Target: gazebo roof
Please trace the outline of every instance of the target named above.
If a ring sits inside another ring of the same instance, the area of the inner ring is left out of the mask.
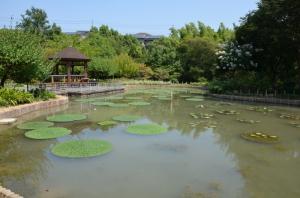
[[[48,58],[51,59],[60,59],[60,61],[89,61],[90,59],[78,51],[76,48],[72,47],[67,47],[55,55]]]

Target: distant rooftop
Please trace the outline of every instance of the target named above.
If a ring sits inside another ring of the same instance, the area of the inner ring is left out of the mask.
[[[79,30],[81,31],[71,32],[65,32],[65,34],[70,35],[80,35],[80,37],[86,37],[89,33],[91,31],[87,31]]]
[[[161,35],[153,35],[146,33],[138,33],[131,35],[135,37],[138,39],[158,39],[162,37]]]

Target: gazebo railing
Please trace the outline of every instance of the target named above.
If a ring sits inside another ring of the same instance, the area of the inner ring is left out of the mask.
[[[68,75],[50,75],[51,81],[53,83],[58,82],[56,81],[61,82],[67,82],[68,80]],[[70,75],[72,83],[73,82],[80,82],[81,79],[86,77],[84,76],[86,75]]]

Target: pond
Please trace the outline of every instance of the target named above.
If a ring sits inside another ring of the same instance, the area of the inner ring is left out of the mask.
[[[298,108],[236,103],[216,100],[202,96],[199,90],[177,89],[134,89],[122,94],[111,96],[94,96],[87,99],[71,98],[68,107],[59,107],[52,111],[42,111],[24,116],[24,122],[33,121],[46,121],[46,116],[52,116],[50,120],[55,121],[53,115],[64,114],[82,114],[84,119],[70,122],[55,122],[53,127],[63,127],[72,130],[71,134],[67,133],[62,137],[44,140],[37,140],[26,138],[24,134],[27,130],[19,129],[15,126],[0,129],[0,184],[26,197],[37,198],[69,197],[76,198],[86,197],[125,198],[137,197],[142,198],[185,198],[220,197],[232,198],[249,197],[265,198],[300,197],[300,112]],[[65,158],[54,155],[51,151],[56,144],[72,140],[85,140],[87,139],[103,140],[111,144],[112,150],[103,155],[86,158]],[[150,132],[140,127],[131,127],[140,124],[154,124],[163,129],[162,133],[146,135],[132,132],[137,129],[141,132]],[[130,122],[119,121],[116,117],[124,119],[124,114],[137,117]]]

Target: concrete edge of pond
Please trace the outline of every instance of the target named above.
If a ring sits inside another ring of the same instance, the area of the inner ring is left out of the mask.
[[[206,95],[214,98],[230,100],[241,101],[251,102],[258,103],[265,103],[270,104],[281,105],[298,106],[299,108],[300,104],[300,100],[286,99],[275,98],[259,97],[240,96],[233,95],[219,94],[206,94]]]
[[[24,114],[39,110],[49,108],[56,106],[67,104],[69,101],[68,97],[66,96],[56,95],[58,96],[54,99],[53,99],[46,101],[40,101],[32,103],[15,106],[7,107],[0,108],[0,119],[9,118],[13,118],[18,117]]]
[[[0,198],[23,198],[23,197],[15,193],[10,190],[5,188],[0,185]]]

